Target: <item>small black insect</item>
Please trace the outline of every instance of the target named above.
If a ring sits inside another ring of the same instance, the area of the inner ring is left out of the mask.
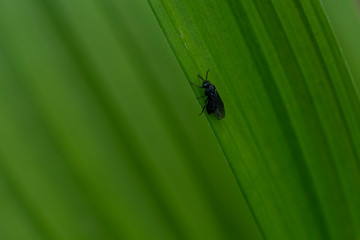
[[[198,77],[203,81],[202,86],[200,86],[194,83],[191,83],[200,88],[205,88],[205,95],[197,98],[197,99],[207,97],[203,108],[200,114],[198,115],[201,115],[204,111],[204,110],[206,106],[207,113],[210,114],[214,113],[215,117],[219,120],[223,118],[225,116],[225,112],[224,105],[215,87],[211,82],[207,80],[209,69],[206,74],[206,79],[204,80],[199,74]]]

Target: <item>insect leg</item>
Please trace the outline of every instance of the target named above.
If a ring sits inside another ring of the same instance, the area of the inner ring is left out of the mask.
[[[205,103],[200,114],[199,113],[199,117],[204,111],[208,103],[208,98],[205,102]]]
[[[196,84],[192,82],[189,82],[192,84],[198,87],[199,88],[203,88],[203,87]]]
[[[202,96],[195,98],[198,99],[206,97],[206,95]]]

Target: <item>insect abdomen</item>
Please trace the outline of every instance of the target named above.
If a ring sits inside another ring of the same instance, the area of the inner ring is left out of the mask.
[[[209,101],[206,107],[208,114],[210,114],[214,112],[215,112],[216,108],[217,108],[217,104],[216,103],[213,99],[209,99]]]

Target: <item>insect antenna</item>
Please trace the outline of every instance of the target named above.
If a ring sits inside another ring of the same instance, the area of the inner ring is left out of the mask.
[[[205,81],[202,77],[202,75],[201,77],[198,73],[198,78],[199,78],[204,82]]]
[[[206,79],[204,80],[201,75],[198,74],[198,76],[203,82],[206,81],[207,81],[209,69],[208,69],[206,73]]]

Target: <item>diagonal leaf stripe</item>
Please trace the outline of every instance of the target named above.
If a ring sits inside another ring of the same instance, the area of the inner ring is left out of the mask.
[[[204,74],[209,67],[209,79],[215,84],[225,104],[226,116],[221,122],[210,116],[206,116],[212,128],[265,238],[274,239],[355,239],[360,237],[360,167],[360,110],[359,95],[324,11],[319,1],[275,0],[266,1],[262,0],[247,1],[237,0],[218,1],[214,0],[203,1],[149,0],[152,9],[172,49],[189,81],[196,82],[196,74]],[[198,97],[202,91],[193,88]]]

